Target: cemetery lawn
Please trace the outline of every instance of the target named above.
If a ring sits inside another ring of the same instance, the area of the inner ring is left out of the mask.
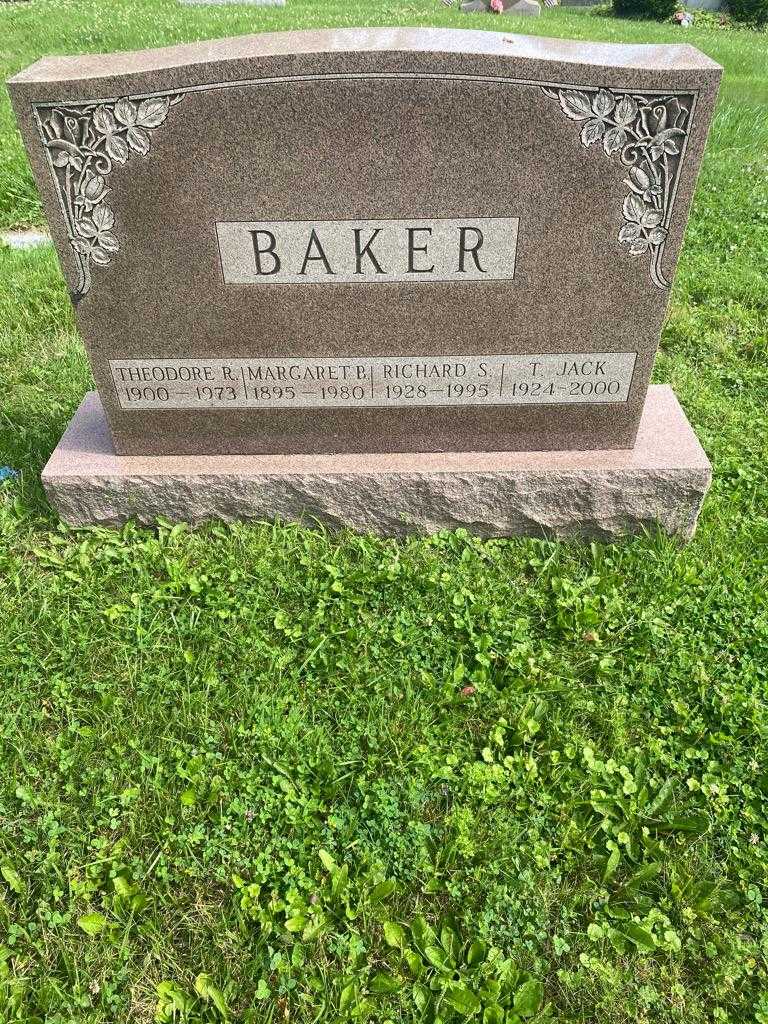
[[[4,78],[43,53],[134,48],[252,30],[359,24],[455,25],[607,40],[692,42],[725,66],[726,73],[654,377],[673,384],[715,468],[696,538],[687,547],[653,536],[613,546],[474,539],[462,532],[400,542],[273,525],[69,531],[56,522],[37,483],[40,471],[91,380],[55,257],[48,248],[21,253],[0,246],[0,464],[20,473],[0,483],[0,1021],[57,1024],[167,1021],[298,1022],[472,1020],[489,1024],[535,1020],[595,1022],[768,1022],[768,625],[766,556],[768,492],[768,35],[622,22],[580,11],[548,10],[536,21],[461,16],[432,0],[289,0],[284,9],[182,7],[173,0],[0,3]],[[0,226],[41,224],[40,210],[4,94],[0,107]]]

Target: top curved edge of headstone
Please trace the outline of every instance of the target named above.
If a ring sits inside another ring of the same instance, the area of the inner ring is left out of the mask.
[[[643,70],[722,70],[718,64],[696,48],[687,44],[634,44],[594,42],[473,30],[382,27],[295,31],[245,35],[144,50],[70,56],[45,56],[9,79],[9,84],[108,78],[171,68],[250,58],[349,52],[358,53],[394,52],[459,54],[539,60]]]

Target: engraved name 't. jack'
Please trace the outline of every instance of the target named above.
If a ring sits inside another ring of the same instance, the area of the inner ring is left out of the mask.
[[[219,222],[216,227],[223,279],[226,284],[294,284],[509,280],[514,276],[518,230],[518,218],[467,217],[458,219],[329,221]]]

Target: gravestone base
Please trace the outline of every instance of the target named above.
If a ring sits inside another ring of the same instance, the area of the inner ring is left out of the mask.
[[[386,535],[433,532],[462,526],[481,536],[585,537],[608,540],[658,527],[685,540],[691,537],[711,478],[711,467],[670,387],[663,385],[650,387],[634,449],[605,451],[457,453],[281,455],[243,456],[117,456],[114,451],[98,393],[88,393],[41,475],[47,494],[63,520],[72,525],[119,525],[131,519],[148,525],[160,518],[196,523],[211,519],[247,519],[316,522]]]

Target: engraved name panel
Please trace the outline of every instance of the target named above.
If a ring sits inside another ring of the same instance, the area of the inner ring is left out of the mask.
[[[262,408],[269,409],[363,407],[454,406],[623,403],[627,401],[636,359],[636,352],[504,355],[435,355],[322,358],[226,359],[142,359],[110,360],[111,374],[121,409],[187,409]]]
[[[218,222],[216,227],[223,278],[226,284],[253,284],[382,283],[405,282],[511,280],[514,276],[518,230],[518,218],[468,218],[457,219],[330,221]]]

